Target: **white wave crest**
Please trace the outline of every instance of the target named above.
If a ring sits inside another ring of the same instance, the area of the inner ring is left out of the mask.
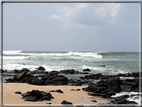
[[[75,55],[83,57],[88,57],[99,58],[103,58],[102,55],[98,55],[97,53],[87,52],[89,53],[83,52],[68,52],[69,55],[73,55],[77,56]]]
[[[83,65],[82,68],[84,69],[88,68],[92,70],[99,71],[103,71],[105,69],[102,67],[93,67],[85,65]]]
[[[14,55],[19,53],[23,51],[21,50],[5,50],[4,49],[3,54],[10,55]]]
[[[84,57],[88,58],[86,57],[93,58],[103,58],[103,56],[98,54],[99,53],[87,52],[70,52],[72,51],[65,53],[60,52],[58,53],[47,53],[49,52],[45,53],[47,52],[41,53],[29,53],[31,52],[27,53],[22,53],[22,50],[17,50],[15,51],[3,51],[3,54],[10,55],[19,55],[34,56],[50,56],[53,57],[51,56],[56,57],[73,56],[80,57]]]
[[[13,69],[21,70],[22,68],[26,68],[32,71],[39,67],[40,66],[38,65],[30,65],[25,63],[21,63],[13,64],[15,63],[11,64],[7,63],[8,64],[3,64],[3,69],[10,70],[15,70]],[[46,70],[47,71],[58,70],[56,71],[62,70],[67,68],[64,66],[56,66],[52,65],[54,66],[50,66],[43,64],[40,65],[41,66],[43,66]]]
[[[34,69],[40,66],[32,65],[27,65],[20,63],[22,64],[5,64],[3,65],[3,69],[9,70],[13,70],[16,69],[21,70],[23,68],[28,68],[30,70],[36,70]]]
[[[29,57],[23,56],[3,56],[3,59],[27,59]]]

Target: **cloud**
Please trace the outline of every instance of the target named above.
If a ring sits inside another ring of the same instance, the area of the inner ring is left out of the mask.
[[[116,20],[119,13],[124,10],[124,7],[119,3],[110,3],[94,4],[79,3],[77,4],[78,3],[74,4],[62,5],[61,7],[59,4],[57,8],[59,13],[54,14],[49,18],[59,20],[63,22],[64,26],[67,26],[72,27],[70,26],[77,27],[98,27],[105,24],[113,24]]]

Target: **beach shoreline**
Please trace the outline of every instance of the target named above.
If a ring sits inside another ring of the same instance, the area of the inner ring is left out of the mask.
[[[108,103],[112,100],[107,98],[102,98],[98,96],[94,97],[88,95],[88,92],[82,91],[82,88],[85,88],[85,86],[68,86],[64,85],[60,86],[54,86],[52,85],[48,86],[44,86],[30,85],[26,83],[3,83],[3,104],[6,105],[14,105],[18,104],[22,105],[29,104],[29,105],[33,104],[50,105],[63,105],[60,103],[64,100],[71,102],[76,105],[85,104],[91,105],[95,105],[101,103]],[[25,100],[20,98],[23,97],[19,94],[15,94],[16,91],[20,91],[22,93],[26,93],[28,91],[34,90],[32,89],[41,91],[50,92],[53,96],[55,98],[50,101],[46,100],[33,102],[29,101],[23,101]],[[63,91],[63,93],[51,92],[50,91],[59,89]],[[80,89],[80,91],[71,91],[71,89]],[[93,102],[90,100],[95,100],[98,102]],[[47,103],[52,103],[50,104],[45,104]]]

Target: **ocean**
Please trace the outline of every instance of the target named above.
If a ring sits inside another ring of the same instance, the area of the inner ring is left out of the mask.
[[[67,52],[45,51],[31,51],[13,50],[4,50],[3,53],[3,69],[6,70],[11,70],[18,69],[27,68],[31,70],[35,70],[37,67],[42,66],[49,72],[53,70],[58,70],[56,71],[67,69],[75,69],[73,70],[83,71],[83,69],[89,68],[93,74],[94,73],[111,74],[125,73],[132,72],[139,72],[139,52],[94,52],[90,52],[82,51],[75,52],[71,51]],[[101,67],[101,65],[105,65],[105,67]]]

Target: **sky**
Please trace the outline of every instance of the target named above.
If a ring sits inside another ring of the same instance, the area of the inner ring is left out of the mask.
[[[122,52],[139,52],[140,38],[139,33],[139,14],[140,10],[139,3],[4,3],[3,6],[3,50],[13,50],[36,51],[101,51]]]

